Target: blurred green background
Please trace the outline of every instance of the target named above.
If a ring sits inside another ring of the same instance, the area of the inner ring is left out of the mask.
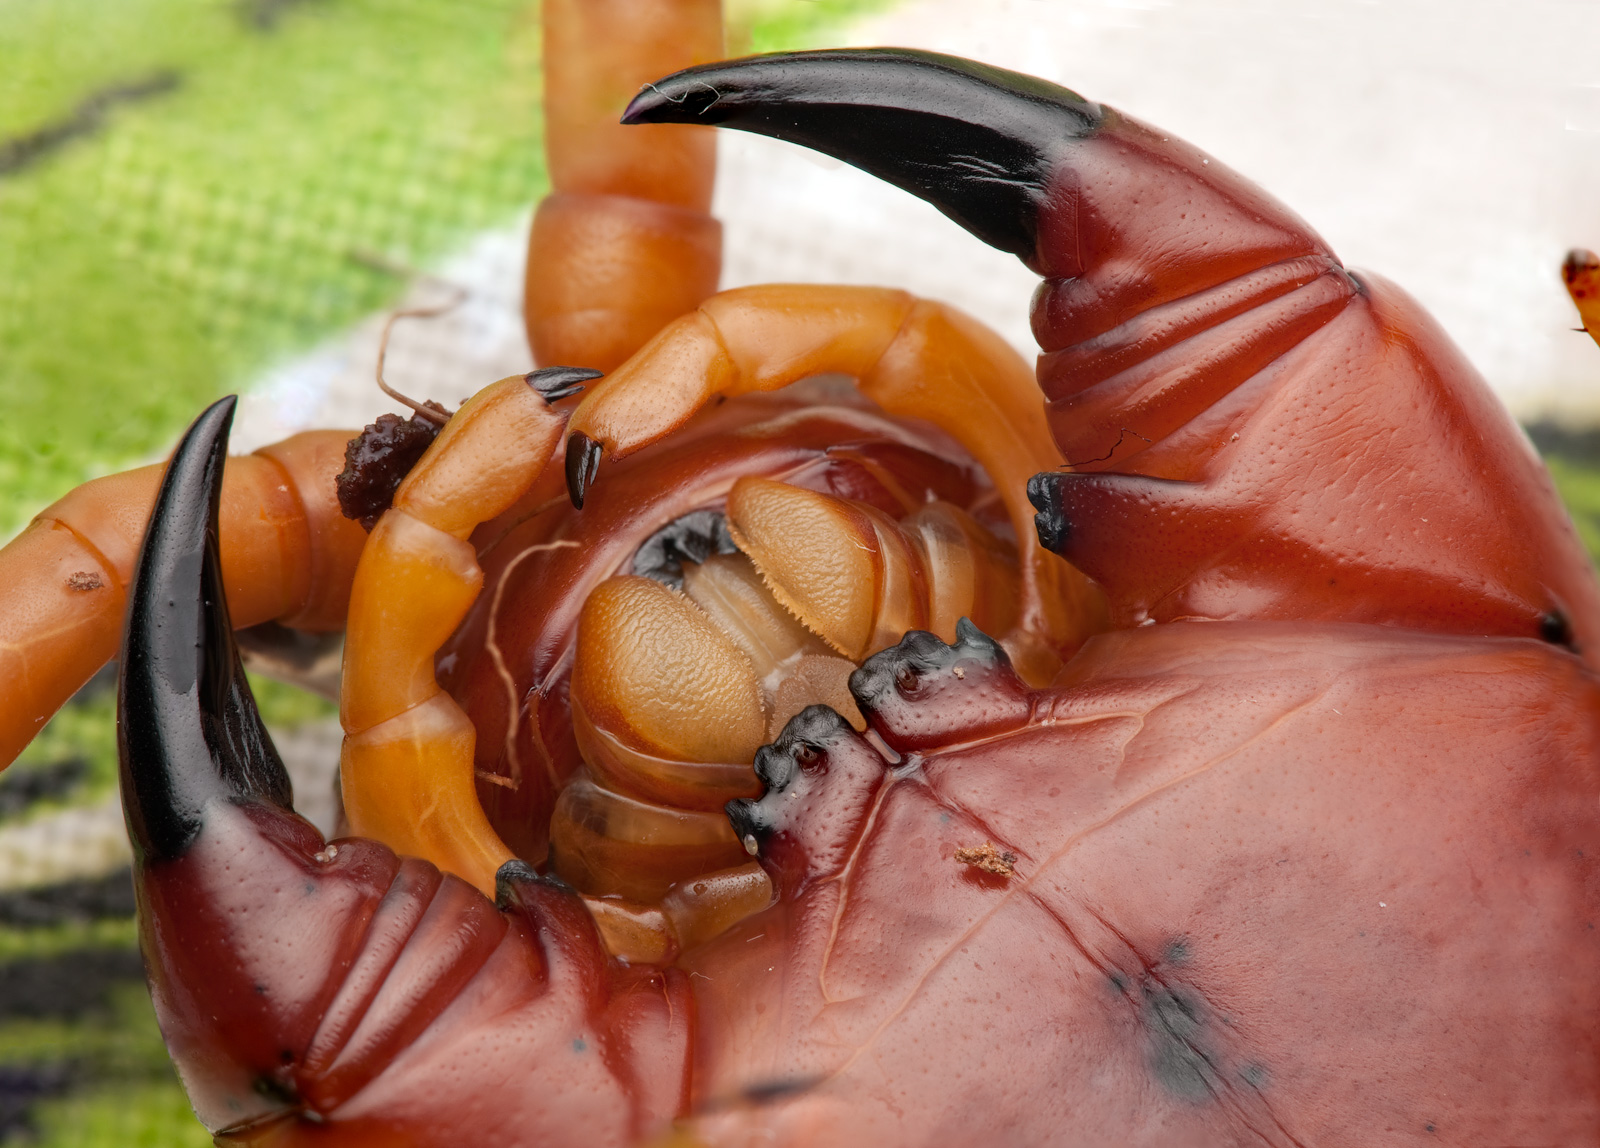
[[[200,406],[394,301],[407,285],[392,267],[427,267],[483,229],[509,224],[544,192],[537,3],[499,0],[4,0],[0,23],[0,540],[77,482],[145,460],[170,442]],[[0,890],[0,1143],[88,1146],[207,1144],[166,1059],[139,969],[126,871],[46,889]],[[83,693],[0,779],[0,823],[14,823],[105,797],[114,780],[113,704],[104,688]],[[839,23],[889,0],[730,0],[730,52],[819,45]],[[280,731],[332,713],[325,703],[287,687],[257,681],[268,721]]]
[[[8,0],[0,8],[0,444],[0,538],[78,481],[143,460],[167,443],[205,401],[256,379],[265,366],[312,345],[393,300],[405,285],[388,267],[425,267],[478,231],[511,221],[544,191],[537,4],[507,0]],[[730,49],[739,52],[821,43],[831,26],[884,0],[748,0],[730,5]]]

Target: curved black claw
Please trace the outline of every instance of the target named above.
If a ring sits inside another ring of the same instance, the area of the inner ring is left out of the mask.
[[[585,493],[595,480],[602,454],[602,445],[581,432],[573,432],[568,439],[565,461],[565,473],[569,496],[574,508],[581,510],[584,504]]]
[[[954,57],[901,49],[865,49],[773,54],[684,70],[647,87],[624,112],[623,123],[711,123],[772,136],[828,153],[927,200],[985,242],[1029,261],[1034,257],[1038,215],[1065,145],[1094,133],[1102,119],[1102,108],[1069,90],[1038,79]]]
[[[183,854],[201,830],[208,806],[217,801],[265,801],[286,809],[293,807],[290,780],[265,728],[244,675],[227,608],[221,574],[217,524],[227,440],[236,401],[231,395],[210,406],[185,433],[165,474],[137,564],[122,647],[118,702],[118,734],[122,796],[132,841],[143,862],[171,859]]]
[[[525,377],[528,384],[533,387],[549,405],[583,391],[583,383],[603,376],[603,372],[587,368],[563,366],[552,366],[529,372]]]

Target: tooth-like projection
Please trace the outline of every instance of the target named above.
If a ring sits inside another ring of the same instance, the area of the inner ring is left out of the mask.
[[[860,504],[762,478],[746,477],[735,483],[728,497],[728,522],[735,541],[760,570],[776,597],[811,629],[847,658],[858,662],[875,648],[879,635],[894,631],[883,644],[891,644],[904,632],[921,624],[920,573],[901,534],[886,517]]]
[[[930,632],[912,631],[901,642],[872,656],[850,677],[849,688],[875,731],[901,751],[917,751],[958,740],[975,740],[1019,729],[1035,717],[1028,689],[1016,673],[1005,650],[967,618],[958,619],[955,642],[949,644]]]
[[[643,753],[693,762],[747,763],[765,739],[766,724],[761,688],[747,656],[697,607],[682,596],[645,577],[625,576],[606,580],[590,594],[580,616],[572,694],[593,725]]]
[[[767,789],[761,798],[731,801],[727,808],[728,817],[741,841],[758,846],[764,865],[785,897],[796,898],[807,885],[838,875],[868,818],[872,794],[884,779],[887,762],[834,711],[824,706],[811,706],[792,719],[775,742],[762,748],[754,767]]]

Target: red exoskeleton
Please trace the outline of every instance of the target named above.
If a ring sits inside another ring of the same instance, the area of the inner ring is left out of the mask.
[[[570,403],[580,372],[553,368],[493,384],[448,420],[362,548],[349,599],[343,786],[354,836],[329,844],[291,811],[287,783],[240,673],[218,538],[229,403],[202,414],[167,466],[131,590],[121,685],[124,797],[136,846],[145,949],[163,1029],[200,1115],[224,1143],[1147,1144],[1591,1144],[1600,1133],[1600,800],[1600,693],[1591,669],[1600,614],[1593,575],[1530,448],[1438,328],[1395,286],[1345,269],[1302,221],[1202,153],[1059,87],[954,58],[885,50],[797,54],[699,66],[651,85],[627,111],[629,123],[725,124],[810,144],[904,186],[1038,271],[1039,399],[1000,340],[950,310],[891,291],[777,287],[717,295],[669,322],[621,364],[557,354],[610,372]],[[818,373],[851,375],[859,391],[828,405],[782,386]]]

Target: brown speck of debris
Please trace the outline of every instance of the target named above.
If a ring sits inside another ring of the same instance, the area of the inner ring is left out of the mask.
[[[417,416],[407,420],[392,414],[383,414],[346,445],[346,468],[336,479],[337,496],[344,516],[357,521],[370,532],[391,504],[398,487],[437,436],[442,423]],[[443,411],[431,402],[425,405]]]
[[[1010,851],[999,851],[987,840],[982,846],[957,848],[954,854],[954,860],[987,873],[1008,878],[1014,874],[1017,855]]]
[[[78,571],[69,575],[66,581],[69,589],[85,592],[99,589],[103,587],[104,583],[97,573],[85,571]]]

